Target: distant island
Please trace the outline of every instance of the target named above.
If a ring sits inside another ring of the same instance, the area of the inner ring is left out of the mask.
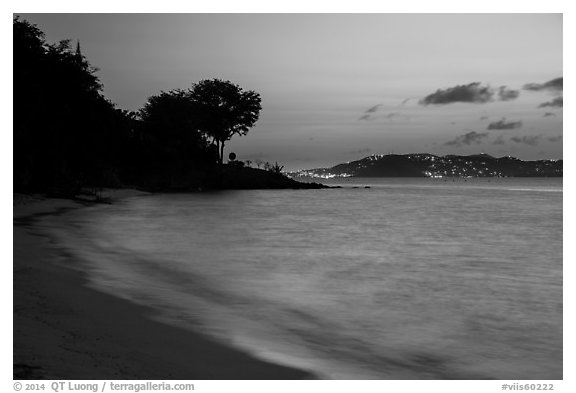
[[[508,156],[497,158],[485,153],[465,156],[454,155],[438,156],[426,153],[399,155],[395,154],[383,155],[372,155],[356,161],[339,164],[330,168],[321,168],[301,170],[288,173],[292,178],[320,178],[324,179],[350,177],[429,177],[433,178],[452,177],[563,177],[563,160],[555,160],[524,161],[514,157]]]

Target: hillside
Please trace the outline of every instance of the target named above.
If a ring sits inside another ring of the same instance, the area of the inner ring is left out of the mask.
[[[487,154],[480,154],[465,156],[452,155],[440,156],[424,153],[419,154],[391,155],[374,155],[355,161],[339,164],[329,168],[321,168],[302,170],[290,173],[292,177],[330,178],[337,177],[563,177],[563,160],[555,160],[524,161],[510,156],[496,158]]]

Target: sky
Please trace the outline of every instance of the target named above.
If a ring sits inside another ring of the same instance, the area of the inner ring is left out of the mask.
[[[376,154],[430,153],[439,155],[488,153],[497,156],[511,155],[526,160],[563,158],[563,83],[562,14],[18,14],[45,31],[47,42],[55,42],[67,38],[80,41],[82,52],[95,67],[104,87],[104,95],[122,109],[135,110],[142,108],[149,96],[174,89],[184,89],[203,79],[218,78],[231,81],[262,96],[262,109],[259,120],[246,136],[236,136],[226,145],[226,153],[234,151],[239,159],[277,162],[289,170],[330,166]]]

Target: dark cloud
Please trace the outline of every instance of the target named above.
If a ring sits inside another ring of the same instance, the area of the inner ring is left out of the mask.
[[[467,85],[458,85],[444,90],[440,89],[418,101],[422,105],[434,104],[439,105],[459,102],[468,103],[485,103],[491,101],[494,95],[494,91],[488,86],[481,86],[480,82],[474,82]]]
[[[547,112],[543,114],[543,117],[547,117],[556,116],[556,114],[551,112]]]
[[[364,113],[373,113],[377,111],[380,106],[382,106],[382,104],[378,104],[366,110]]]
[[[523,143],[531,146],[535,146],[540,142],[541,136],[537,135],[535,136],[525,136],[521,137],[515,136],[510,138],[510,140],[516,143]]]
[[[546,139],[551,142],[556,142],[561,141],[563,140],[563,136],[561,135],[557,135],[559,136],[549,137]]]
[[[529,83],[524,85],[522,89],[533,91],[539,91],[546,90],[559,92],[557,91],[563,91],[563,77],[559,77],[544,83]]]
[[[563,107],[563,97],[558,97],[556,98],[555,98],[551,101],[543,103],[538,106],[538,108],[551,107]]]
[[[498,90],[498,96],[501,101],[509,101],[518,98],[519,94],[520,94],[519,90],[515,90],[509,89],[508,90],[506,86],[500,86]]]
[[[522,121],[511,122],[507,122],[505,118],[495,122],[491,122],[486,129],[491,130],[505,130],[514,129],[522,127]]]
[[[458,85],[454,87],[443,90],[439,89],[434,93],[427,96],[418,102],[423,105],[436,104],[446,104],[458,102],[471,103],[484,103],[492,101],[495,97],[502,101],[509,101],[518,98],[520,94],[519,90],[510,89],[506,86],[501,86],[497,89],[492,88],[488,85],[483,86],[478,82],[474,82],[466,85]]]
[[[495,145],[501,145],[505,144],[505,139],[504,141],[503,135],[500,135],[494,140],[492,144]]]
[[[458,136],[454,139],[443,144],[449,146],[454,146],[459,147],[463,145],[479,144],[483,138],[485,138],[490,134],[486,133],[479,133],[472,131],[465,134]]]
[[[486,115],[482,115],[479,120],[482,121],[487,120],[489,117]]]
[[[383,106],[383,104],[378,104],[372,107],[371,107],[365,111],[364,110],[364,115],[363,115],[357,120],[367,120],[371,119],[371,114],[377,112],[379,107]]]
[[[378,108],[383,104],[379,104],[366,110],[364,113],[358,120],[370,120],[374,119],[374,112],[378,111]],[[383,116],[383,118],[390,120],[394,118],[409,118],[400,112],[392,112]]]
[[[551,101],[545,102],[539,105],[538,108],[553,107],[559,108],[563,107],[563,97],[560,95],[563,90],[563,77],[559,77],[544,83],[529,83],[523,86],[524,90],[535,91],[548,91],[560,96],[555,98]]]

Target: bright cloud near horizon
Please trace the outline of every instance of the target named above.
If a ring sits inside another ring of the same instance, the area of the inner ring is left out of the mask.
[[[247,136],[233,138],[226,147],[227,152],[235,151],[239,159],[277,161],[290,170],[328,166],[374,154],[398,153],[469,154],[483,152],[497,156],[510,155],[529,160],[562,158],[563,114],[562,79],[562,14],[18,14],[45,32],[48,43],[66,39],[79,40],[84,54],[98,71],[106,96],[121,109],[139,110],[150,96],[176,88],[185,88],[203,79],[218,78],[232,81],[245,89],[260,92],[263,107],[259,121]]]

